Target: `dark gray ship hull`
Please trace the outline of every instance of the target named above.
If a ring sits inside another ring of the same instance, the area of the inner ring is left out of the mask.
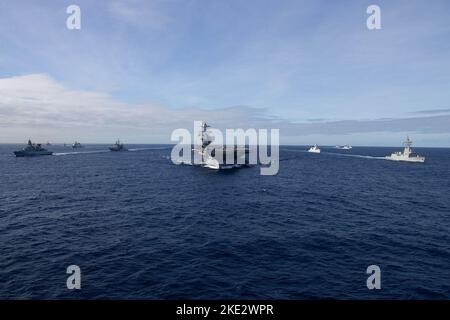
[[[128,151],[128,149],[122,147],[122,148],[113,147],[109,147],[110,151],[119,152],[124,151]]]
[[[14,151],[15,156],[18,157],[26,157],[43,156],[51,155],[54,153],[50,151],[35,151],[31,152],[27,151],[20,150],[22,151]]]

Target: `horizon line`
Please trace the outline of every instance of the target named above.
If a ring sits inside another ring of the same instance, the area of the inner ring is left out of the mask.
[[[351,145],[351,147],[366,147],[387,148],[404,148],[403,143],[398,145]],[[124,145],[157,145],[174,146],[178,143],[142,143],[124,142]],[[315,145],[314,144],[279,144],[280,147],[293,146],[305,147]],[[415,148],[433,148],[450,149],[450,146],[419,146],[412,146]],[[26,142],[0,142],[0,145],[26,145]],[[110,145],[113,143],[95,142],[86,142],[81,145]],[[63,146],[66,144],[66,147],[71,147],[72,143],[65,143],[55,142],[57,143],[50,143],[49,147],[54,146]],[[338,145],[332,144],[333,145],[327,144],[318,144],[319,147],[334,148]],[[47,146],[47,143],[41,143],[42,146]],[[245,146],[250,146],[249,144]],[[269,146],[272,144],[268,144]]]

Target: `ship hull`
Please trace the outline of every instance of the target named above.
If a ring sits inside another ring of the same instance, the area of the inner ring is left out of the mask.
[[[231,169],[240,168],[244,166],[248,166],[246,159],[246,154],[248,154],[248,149],[244,148],[239,149],[234,149],[230,150],[226,149],[218,149],[215,151],[220,152],[223,160],[221,161],[218,160],[219,153],[213,152],[214,156],[212,156],[206,152],[203,155],[203,162],[201,166],[209,169],[218,170],[227,170]],[[227,163],[226,160],[228,157],[233,159],[231,163]],[[202,151],[194,149],[195,152],[202,154]]]
[[[336,149],[345,150],[349,150],[353,148],[350,146],[336,146]]]
[[[425,158],[423,157],[401,157],[391,156],[387,156],[386,158],[387,160],[396,161],[408,162],[423,163],[425,162]]]
[[[19,151],[15,151],[14,153],[16,157],[29,157],[44,156],[53,155],[53,152],[48,151],[38,152],[31,152]]]
[[[247,165],[245,164],[228,164],[220,163],[215,159],[206,159],[203,164],[202,166],[209,169],[216,170],[227,170],[239,168],[240,168]]]
[[[115,152],[128,151],[127,149],[123,148],[120,149],[112,147],[109,147],[109,150]]]

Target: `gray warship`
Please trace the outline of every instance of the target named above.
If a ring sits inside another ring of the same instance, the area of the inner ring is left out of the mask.
[[[27,157],[38,156],[51,155],[54,153],[53,152],[46,150],[48,149],[43,148],[41,144],[36,144],[31,142],[31,140],[28,140],[28,144],[27,145],[23,150],[15,151],[14,152],[15,156],[18,157]]]
[[[72,145],[72,148],[75,149],[79,148],[83,148],[83,147],[80,142],[75,141]]]
[[[110,151],[128,151],[120,141],[121,140],[117,140],[110,148],[109,146]]]

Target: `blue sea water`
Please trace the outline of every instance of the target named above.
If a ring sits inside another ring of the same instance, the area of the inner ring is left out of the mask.
[[[108,146],[90,145],[74,154],[60,146],[49,147],[58,155],[33,158],[15,158],[11,152],[22,146],[0,145],[0,298],[9,299],[270,299],[450,299],[450,149],[416,148],[418,153],[428,158],[424,164],[394,162],[378,158],[400,149],[356,147],[349,151],[323,148],[321,154],[307,154],[304,147],[281,146],[280,172],[275,176],[261,176],[258,167],[219,172],[197,167],[173,165],[170,160],[170,145],[128,146],[142,149],[119,153],[105,152]],[[80,266],[82,275],[81,290],[68,290],[66,268],[73,264]],[[381,290],[368,290],[366,268],[374,264],[381,268]]]

